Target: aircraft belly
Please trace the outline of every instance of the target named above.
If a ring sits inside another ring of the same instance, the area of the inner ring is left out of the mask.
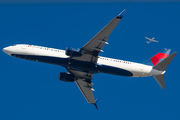
[[[120,63],[122,64],[115,64],[103,63],[105,64],[100,64],[100,69],[99,67],[100,72],[110,74],[118,75],[123,76],[138,77],[151,76],[150,73],[152,69],[152,66],[145,65],[137,63],[126,64]]]
[[[90,62],[86,62],[72,59],[67,63],[69,63],[68,66],[68,68],[74,69],[80,71],[95,74],[93,73],[98,73],[98,69],[96,64]]]
[[[106,65],[100,65],[99,64],[98,69],[100,72],[110,74],[122,76],[129,76],[129,77],[133,76],[133,73],[127,70],[117,67],[110,66]]]
[[[28,60],[39,62],[47,63],[51,64],[60,65],[66,67],[68,63],[67,58],[54,57],[50,56],[46,56],[32,55],[26,55],[16,54],[12,54],[12,56],[23,59]]]
[[[30,50],[26,52],[28,53],[26,54],[12,54],[12,56],[23,59],[39,62],[41,62],[58,65],[69,68],[79,71],[90,73],[95,74],[93,73],[98,73],[100,72],[110,74],[122,76],[139,77],[146,76],[150,76],[150,74],[149,74],[152,69],[152,67],[147,67],[147,65],[137,64],[115,64],[109,65],[109,63],[103,64],[98,64],[100,63],[95,64],[90,62],[81,61],[73,59],[69,59],[68,57],[63,54],[56,54],[51,52],[47,53],[39,51],[35,53],[31,50]]]

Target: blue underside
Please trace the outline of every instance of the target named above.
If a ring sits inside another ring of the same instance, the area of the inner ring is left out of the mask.
[[[126,70],[119,68],[109,66],[105,65],[101,65],[88,62],[73,60],[74,59],[62,58],[56,57],[44,56],[28,55],[22,55],[12,54],[12,56],[23,59],[34,61],[46,63],[58,65],[65,67],[67,67],[74,70],[85,72],[92,73],[92,74],[99,73],[99,72],[104,73],[116,75],[125,76],[132,76],[134,75],[130,72]]]

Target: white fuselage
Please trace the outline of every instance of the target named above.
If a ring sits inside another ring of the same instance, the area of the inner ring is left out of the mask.
[[[57,49],[39,46],[23,44],[18,44],[16,45],[10,46],[3,49],[4,52],[12,56],[19,58],[23,57],[23,59],[31,60],[39,62],[43,62],[53,64],[60,65],[64,67],[66,67],[65,64],[67,63],[63,62],[61,64],[57,63],[54,59],[50,59],[53,61],[48,60],[47,57],[65,59],[69,58],[70,57],[66,55],[64,50]],[[107,72],[111,70],[108,70],[109,68],[114,69],[114,68],[123,70],[128,71],[132,73],[132,76],[130,77],[138,77],[151,76],[163,74],[166,72],[164,71],[160,71],[153,69],[153,66],[151,66],[143,64],[127,61],[116,59],[99,56],[96,66],[99,72],[107,73],[112,74],[119,75],[123,75],[121,74],[109,72]],[[98,66],[106,66],[102,70],[97,67]],[[28,58],[28,56],[39,56],[37,57],[33,57],[33,59],[29,58],[31,57]],[[46,61],[42,59],[47,59],[47,61]],[[125,74],[124,76],[126,76]],[[105,69],[107,70],[104,70]]]

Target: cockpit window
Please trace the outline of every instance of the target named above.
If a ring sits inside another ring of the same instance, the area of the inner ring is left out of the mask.
[[[15,46],[17,45],[13,45],[11,46]]]

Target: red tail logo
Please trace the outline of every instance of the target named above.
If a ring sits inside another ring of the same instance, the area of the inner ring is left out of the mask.
[[[151,58],[151,60],[154,66],[159,63],[159,60],[162,59],[163,59],[169,56],[168,54],[163,53],[159,53],[157,54]]]

